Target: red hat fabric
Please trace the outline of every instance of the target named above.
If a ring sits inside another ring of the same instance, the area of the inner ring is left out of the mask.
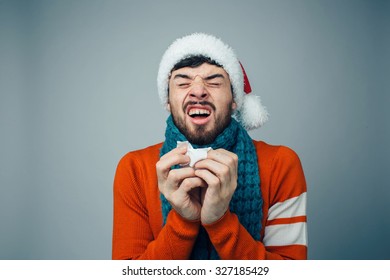
[[[247,94],[251,93],[252,91],[249,80],[246,73],[244,68],[241,62],[240,61],[240,65],[243,73],[244,83],[244,92]]]

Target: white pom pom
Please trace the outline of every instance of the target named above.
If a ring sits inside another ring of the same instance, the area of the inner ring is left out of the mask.
[[[268,119],[269,115],[265,107],[263,106],[259,97],[253,94],[246,94],[243,98],[243,103],[240,109],[239,107],[240,114],[239,119],[242,124],[247,130],[251,130],[259,127],[263,125]]]

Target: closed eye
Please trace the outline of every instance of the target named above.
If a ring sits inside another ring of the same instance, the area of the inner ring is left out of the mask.
[[[209,86],[213,86],[217,87],[222,85],[222,83],[218,82],[209,82],[207,83]]]
[[[219,78],[214,78],[216,79],[208,80],[207,80],[206,84],[208,85],[206,86],[213,87],[221,87],[223,84],[224,80]]]
[[[219,74],[215,74],[210,76],[209,76],[205,78],[207,85],[213,87],[219,87],[223,84],[224,80],[225,80],[223,75]]]

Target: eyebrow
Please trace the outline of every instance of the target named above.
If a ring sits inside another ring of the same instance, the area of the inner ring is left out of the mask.
[[[224,79],[225,77],[221,74],[214,74],[209,76],[203,79],[206,80],[211,80],[216,78],[220,78]],[[173,79],[181,78],[188,79],[194,79],[189,76],[185,74],[176,74]]]
[[[211,75],[205,78],[205,80],[211,80],[216,78],[220,78],[224,79],[225,77],[221,74],[213,74],[215,75]]]
[[[182,74],[176,74],[173,79],[182,78],[187,79],[191,79],[188,75]]]

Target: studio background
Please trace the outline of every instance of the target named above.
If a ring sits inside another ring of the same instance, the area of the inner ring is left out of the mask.
[[[270,121],[261,128],[250,133],[253,138],[288,146],[297,152],[302,162],[308,185],[309,259],[390,259],[390,201],[389,60],[389,31],[390,8],[389,1],[287,1],[168,1],[82,0],[54,1],[36,0],[26,1],[0,0],[0,259],[110,259],[112,230],[112,184],[117,163],[126,152],[163,141],[167,114],[159,102],[156,86],[157,69],[162,54],[174,39],[195,32],[207,32],[220,37],[234,48],[246,69],[254,93],[260,95],[270,114]]]

